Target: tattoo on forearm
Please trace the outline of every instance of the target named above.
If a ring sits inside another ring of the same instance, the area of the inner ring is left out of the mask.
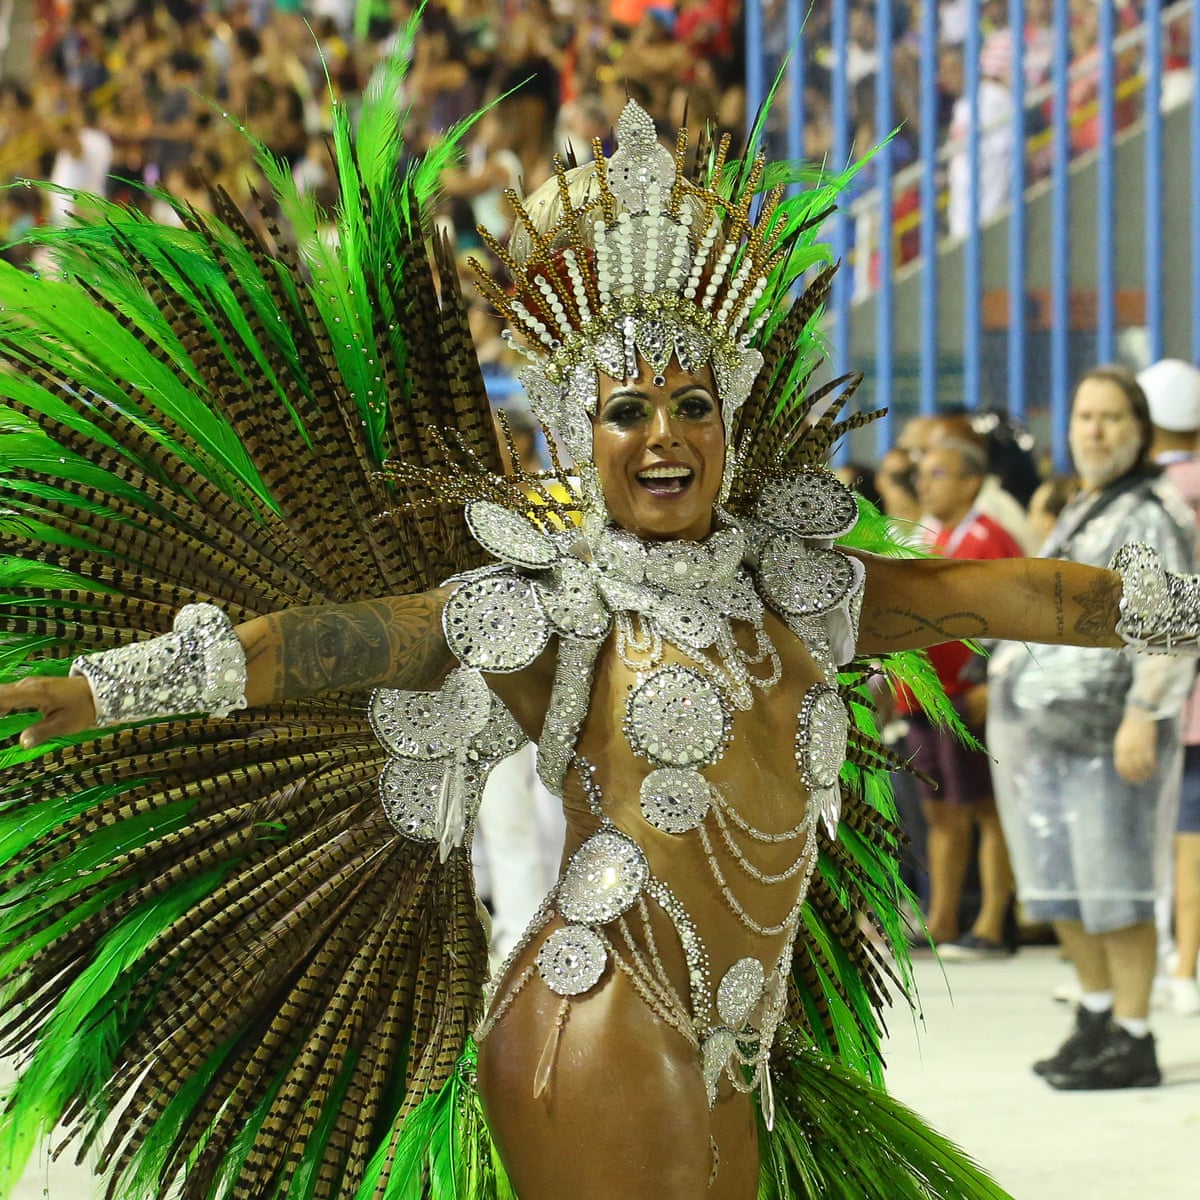
[[[1108,581],[1102,577],[1094,580],[1086,591],[1076,594],[1073,598],[1081,610],[1074,627],[1075,631],[1083,636],[1101,639],[1113,634],[1119,615],[1119,597],[1117,583]]]
[[[869,634],[890,639],[906,639],[918,634],[935,635],[930,644],[937,641],[951,641],[989,636],[989,623],[982,614],[966,610],[934,615],[925,615],[906,608],[875,609],[864,616],[863,629]]]
[[[1061,572],[1055,572],[1054,579],[1054,600],[1056,636],[1061,639],[1065,632],[1065,617],[1063,576]]]
[[[273,629],[276,652],[276,693],[280,699],[338,689],[359,690],[376,686],[419,688],[429,687],[451,661],[441,630],[438,599],[431,596],[416,596],[395,600],[373,601],[327,609],[293,609],[266,618]]]

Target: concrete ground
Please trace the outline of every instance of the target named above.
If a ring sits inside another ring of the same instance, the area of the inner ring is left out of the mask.
[[[1035,948],[1003,961],[937,964],[930,958],[918,963],[918,983],[926,1022],[919,1032],[901,1011],[892,1016],[887,1052],[889,1089],[970,1151],[1017,1200],[1196,1200],[1200,1195],[1200,1017],[1179,1017],[1156,1008],[1152,1018],[1165,1083],[1157,1089],[1090,1093],[1058,1093],[1029,1071],[1032,1062],[1053,1052],[1070,1030],[1073,1011],[1050,997],[1055,986],[1072,978],[1055,948]]]
[[[1030,1072],[1029,1063],[1052,1052],[1067,1033],[1072,1018],[1067,1006],[1051,1001],[1051,990],[1070,976],[1054,950],[1038,948],[1001,962],[937,964],[928,959],[917,964],[925,1021],[920,1031],[902,1010],[892,1014],[888,1056],[890,1089],[973,1153],[1018,1200],[1196,1200],[1200,1195],[1200,1020],[1156,1012],[1154,1022],[1165,1079],[1162,1088],[1129,1092],[1073,1094],[1055,1092]],[[98,1195],[86,1170],[64,1162],[48,1165],[43,1161],[29,1169],[11,1200],[93,1200]]]

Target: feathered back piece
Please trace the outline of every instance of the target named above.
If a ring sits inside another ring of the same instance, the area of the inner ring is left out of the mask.
[[[23,1060],[24,1072],[0,1110],[0,1196],[8,1193],[38,1139],[60,1125],[99,1158],[113,1197],[383,1197],[388,1187],[399,1119],[454,1072],[478,1006],[487,957],[465,850],[439,864],[436,847],[399,837],[383,816],[377,790],[384,755],[368,727],[365,697],[328,695],[213,721],[183,720],[0,754],[0,979],[3,983],[2,1050]],[[342,198],[330,221],[265,150],[258,158],[274,189],[251,222],[218,190],[211,217],[176,203],[181,228],[164,228],[94,198],[78,197],[79,223],[43,237],[56,266],[39,279],[0,265],[0,665],[3,678],[65,669],[72,656],[166,631],[179,605],[213,600],[239,621],[272,610],[417,591],[483,561],[457,506],[422,497],[421,511],[379,470],[387,457],[449,475],[463,464],[499,474],[498,449],[449,248],[426,228],[422,210],[461,131],[452,132],[434,158],[403,166],[396,93],[408,51],[403,44],[366,99],[356,137],[338,108],[333,146]],[[6,746],[29,718],[0,720]]]

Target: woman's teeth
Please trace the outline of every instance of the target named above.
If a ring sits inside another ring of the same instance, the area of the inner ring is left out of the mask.
[[[637,478],[640,484],[648,490],[657,494],[675,494],[685,489],[691,481],[694,473],[691,469],[679,466],[652,467],[637,473]]]

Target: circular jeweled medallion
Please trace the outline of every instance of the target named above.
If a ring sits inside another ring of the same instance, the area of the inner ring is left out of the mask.
[[[606,527],[590,546],[595,565],[603,574],[634,584],[641,583],[645,577],[647,552],[642,542],[625,530]]]
[[[733,1030],[740,1030],[745,1026],[752,1012],[762,999],[765,977],[765,969],[760,961],[751,957],[746,957],[734,962],[725,973],[717,989],[716,1006],[721,1020]]]
[[[556,631],[569,637],[595,639],[603,636],[609,628],[611,617],[588,566],[574,558],[564,558],[551,571],[548,579],[535,579],[533,587],[544,612]]]
[[[675,592],[702,591],[713,583],[724,584],[735,579],[745,551],[746,539],[739,526],[716,530],[703,542],[671,541],[650,544],[646,551],[646,581],[658,587]]]
[[[560,555],[553,541],[528,518],[492,501],[476,499],[465,506],[464,514],[471,533],[483,548],[495,557],[505,562],[529,569],[541,569],[552,565]]]
[[[802,780],[810,790],[835,788],[845,758],[849,726],[849,715],[842,699],[833,687],[820,682],[806,692],[798,718],[795,754]]]
[[[640,803],[642,814],[648,822],[664,832],[676,834],[687,832],[696,828],[707,814],[712,799],[708,781],[696,771],[684,768],[658,768],[645,777],[640,787]]]
[[[660,766],[685,767],[710,764],[721,758],[731,731],[731,715],[717,687],[697,670],[671,664],[653,671],[641,679],[630,694],[627,704],[624,727],[631,749]]]
[[[536,659],[548,642],[552,628],[535,600],[530,581],[507,573],[499,573],[476,578],[459,586],[450,597],[443,611],[443,628],[449,648],[460,662],[485,672],[507,673],[523,669]]]
[[[822,470],[804,470],[769,482],[756,502],[755,514],[760,520],[803,537],[820,538],[835,538],[843,535],[853,528],[858,518],[858,507],[853,493],[830,473]]]
[[[446,763],[393,758],[388,761],[380,775],[379,785],[382,807],[389,822],[398,832],[413,840],[435,842],[439,841],[438,811]]]
[[[619,917],[632,906],[649,878],[649,867],[643,851],[630,837],[614,829],[601,829],[581,845],[568,862],[556,893],[556,905],[562,916],[573,923],[601,925]]]
[[[598,983],[607,965],[608,951],[604,938],[594,930],[583,925],[567,925],[552,932],[543,943],[537,955],[536,962],[540,975],[550,990],[561,996],[574,996],[586,992]]]
[[[652,610],[653,619],[666,639],[679,646],[698,650],[713,646],[727,626],[720,616],[699,597],[694,599],[667,595]]]
[[[783,614],[802,618],[820,616],[836,608],[848,599],[856,584],[856,574],[850,558],[837,550],[807,547],[797,538],[785,535],[771,538],[765,547],[759,565],[759,581],[766,598]]]

